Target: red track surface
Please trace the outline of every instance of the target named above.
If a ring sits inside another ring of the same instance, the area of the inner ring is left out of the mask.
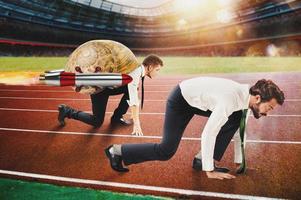
[[[81,110],[90,111],[90,101],[88,96],[75,93],[71,88],[58,88],[43,86],[0,86],[0,171],[0,176],[66,185],[72,185],[102,189],[179,197],[178,190],[168,192],[161,188],[147,188],[143,186],[154,186],[172,189],[184,189],[182,194],[191,190],[201,192],[188,198],[213,198],[213,195],[220,195],[224,198],[228,198],[227,194],[248,196],[231,196],[235,198],[249,198],[255,196],[298,199],[301,193],[301,138],[300,130],[301,122],[301,73],[256,73],[248,74],[214,75],[229,78],[240,82],[254,84],[259,78],[271,78],[284,90],[287,101],[284,105],[278,108],[268,117],[258,120],[250,117],[248,124],[247,160],[249,169],[246,175],[241,175],[233,180],[214,180],[206,178],[205,174],[201,172],[195,172],[191,167],[193,157],[198,151],[200,147],[199,138],[207,118],[195,116],[185,131],[184,137],[175,156],[167,162],[149,162],[130,166],[130,173],[120,174],[112,171],[103,151],[108,145],[118,143],[159,142],[162,131],[166,99],[170,90],[180,81],[189,77],[168,76],[146,81],[145,105],[141,117],[142,126],[145,137],[130,137],[131,127],[111,129],[108,121],[121,96],[112,97],[108,105],[107,114],[103,127],[96,129],[77,121],[67,119],[67,125],[62,128],[58,126],[57,117],[57,105],[63,103],[70,105]],[[102,185],[99,181],[96,185],[89,182],[74,183],[68,181],[51,180],[45,178],[24,177],[20,174],[14,175],[7,175],[6,171],[11,171],[109,182],[134,184],[138,185],[138,189],[134,189],[132,184],[123,189],[121,185],[113,186]],[[231,144],[220,165],[229,166],[234,173],[235,168],[233,162],[233,144]]]

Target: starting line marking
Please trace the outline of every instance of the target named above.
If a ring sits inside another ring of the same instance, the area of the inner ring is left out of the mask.
[[[104,181],[84,179],[65,177],[49,175],[41,174],[30,173],[14,171],[4,170],[0,170],[1,175],[2,174],[18,176],[43,179],[74,183],[89,184],[94,185],[114,187],[121,188],[135,189],[142,190],[171,193],[175,194],[200,196],[215,197],[219,198],[236,199],[250,200],[261,199],[278,199],[276,198],[262,197],[258,196],[254,196],[234,194],[211,192],[191,190],[164,187],[152,186],[133,184],[123,183]]]
[[[27,100],[58,100],[75,101],[90,101],[90,98],[51,98],[45,97],[47,98],[35,97],[0,97],[0,99],[10,99]],[[166,102],[167,99],[162,100],[160,99],[147,99],[143,101],[158,102]],[[300,102],[301,100],[301,99],[285,99],[285,102]],[[120,98],[113,98],[109,100],[112,101],[120,101]]]
[[[135,138],[154,139],[162,139],[162,136],[156,136],[152,135],[144,136],[126,135],[120,134],[116,134],[96,133],[86,133],[82,132],[62,131],[42,130],[41,130],[21,129],[0,127],[0,130],[5,131],[25,132],[48,133],[54,134],[73,135],[93,136],[108,137],[114,137],[131,138]],[[272,144],[301,144],[301,141],[280,141],[262,140],[246,140],[247,143]],[[191,141],[201,141],[201,137],[182,137],[181,141],[182,140]]]
[[[58,112],[58,110],[51,110],[35,109],[27,109],[11,108],[1,108],[0,106],[0,110],[11,111],[15,111],[32,112],[49,112],[51,113]],[[301,117],[301,115],[288,115],[270,114],[272,115],[268,115],[265,117]],[[140,115],[165,115],[165,113],[153,112],[141,112]],[[106,112],[106,114],[111,114],[114,112]],[[84,112],[93,113],[90,111],[82,111]],[[253,115],[250,115],[250,117],[253,117]]]

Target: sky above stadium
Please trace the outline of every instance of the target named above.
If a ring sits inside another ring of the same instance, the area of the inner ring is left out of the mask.
[[[160,5],[166,2],[171,1],[169,0],[110,0],[108,1],[116,3],[130,6],[146,8],[159,6]]]

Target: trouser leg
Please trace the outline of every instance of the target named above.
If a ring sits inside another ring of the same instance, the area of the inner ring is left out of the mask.
[[[228,120],[222,127],[217,136],[214,151],[214,159],[218,161],[220,161],[222,158],[229,144],[235,133],[238,129],[240,125],[240,121],[242,116],[242,111],[235,111],[237,112],[233,112],[229,117]]]
[[[129,107],[127,100],[129,100],[129,96],[128,89],[127,85],[114,89],[110,90],[109,93],[111,95],[116,95],[123,94],[123,95],[120,101],[118,106],[115,110],[113,114],[113,117],[116,118],[121,118],[127,111]]]
[[[194,115],[190,107],[187,103],[182,96],[179,86],[177,86],[171,93],[167,101],[163,133],[163,137],[161,143],[154,143],[132,144],[126,144],[122,145],[122,154],[123,160],[126,165],[148,161],[155,160],[167,160],[171,158],[175,153],[177,149],[181,139],[184,131],[187,125],[193,116]]]
[[[238,128],[239,128],[240,122],[242,115],[242,111],[237,111],[232,113],[229,117],[227,122],[223,125],[216,138],[215,146],[214,151],[214,159],[218,161],[220,161],[224,154],[230,142]],[[194,111],[195,114],[207,117],[211,117],[210,116],[212,112],[208,110],[209,111],[203,111],[195,108]],[[195,157],[201,159],[201,151],[199,151]]]
[[[83,122],[93,126],[96,127],[100,127],[102,124],[104,120],[106,108],[109,96],[104,92],[99,92],[101,93],[93,94],[91,95],[92,109],[93,114],[92,115],[88,113],[81,111],[79,111],[70,118],[72,118]]]

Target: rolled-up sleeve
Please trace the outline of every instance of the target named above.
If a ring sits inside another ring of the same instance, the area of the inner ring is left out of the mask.
[[[132,72],[128,74],[133,78],[131,79],[133,79],[131,83],[128,84],[129,100],[127,101],[130,107],[131,106],[135,106],[133,105],[139,106],[140,102],[138,96],[138,89],[139,83],[141,76],[141,67],[140,67],[136,69]]]

